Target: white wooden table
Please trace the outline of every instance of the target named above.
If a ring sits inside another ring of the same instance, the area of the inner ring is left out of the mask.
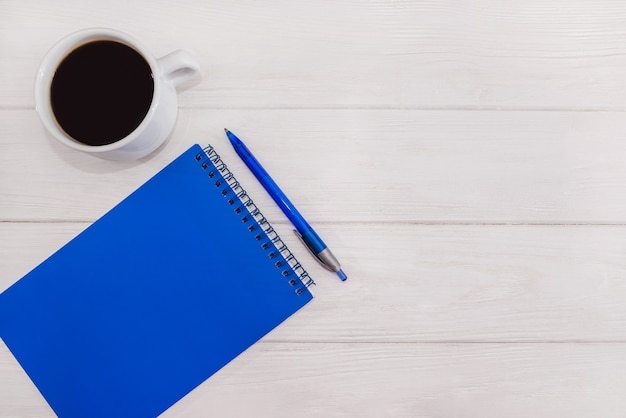
[[[0,291],[7,288],[193,143],[214,145],[318,283],[313,302],[167,411],[167,417],[623,417],[626,413],[626,7],[622,0],[416,1],[403,0],[339,1],[154,1],[0,0]],[[180,92],[180,111],[174,135],[158,153],[135,163],[112,163],[70,150],[47,137],[34,109],[33,84],[39,61],[56,40],[75,30],[96,26],[115,27],[133,35],[158,57],[180,47],[194,53],[203,65],[203,82]],[[289,224],[228,145],[222,128],[227,126],[246,141],[337,254],[350,278],[345,284],[319,267],[293,235]],[[0,417],[46,417],[54,414],[4,345],[0,343]]]

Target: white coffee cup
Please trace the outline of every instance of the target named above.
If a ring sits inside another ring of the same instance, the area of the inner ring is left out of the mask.
[[[54,138],[71,148],[111,160],[125,161],[137,159],[146,156],[155,150],[163,143],[173,130],[176,120],[178,109],[176,86],[198,76],[200,67],[197,61],[188,53],[180,49],[156,60],[145,48],[129,35],[116,30],[105,28],[92,28],[76,32],[62,39],[52,47],[43,60],[38,71],[35,84],[35,99],[36,109],[43,124]],[[107,145],[89,145],[75,139],[63,130],[55,117],[51,102],[51,87],[53,78],[58,67],[69,54],[79,47],[95,41],[115,41],[129,46],[141,55],[149,65],[152,72],[154,87],[152,101],[145,117],[133,131],[123,138]]]

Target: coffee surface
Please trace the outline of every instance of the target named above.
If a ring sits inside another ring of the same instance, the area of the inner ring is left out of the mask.
[[[69,53],[56,70],[51,87],[51,104],[54,115],[61,128],[74,139],[82,143],[94,146],[110,144],[119,141],[136,129],[145,117],[151,105],[154,91],[154,83],[152,71],[146,60],[132,48],[116,41],[96,41],[81,46]]]

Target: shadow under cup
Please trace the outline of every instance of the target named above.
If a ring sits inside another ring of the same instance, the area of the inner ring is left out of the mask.
[[[126,44],[113,40],[96,40],[81,45],[69,52],[56,69],[50,85],[50,104],[53,115],[59,127],[72,139],[88,146],[100,146],[112,144],[125,138],[139,126],[149,112],[153,100],[155,85],[153,72],[150,65],[140,53]]]

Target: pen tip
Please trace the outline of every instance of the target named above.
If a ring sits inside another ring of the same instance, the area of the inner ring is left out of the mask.
[[[225,133],[228,133],[230,131],[226,128],[224,128]]]
[[[344,273],[342,269],[340,269],[337,273],[338,277],[343,281],[345,281],[347,279],[347,275]]]

